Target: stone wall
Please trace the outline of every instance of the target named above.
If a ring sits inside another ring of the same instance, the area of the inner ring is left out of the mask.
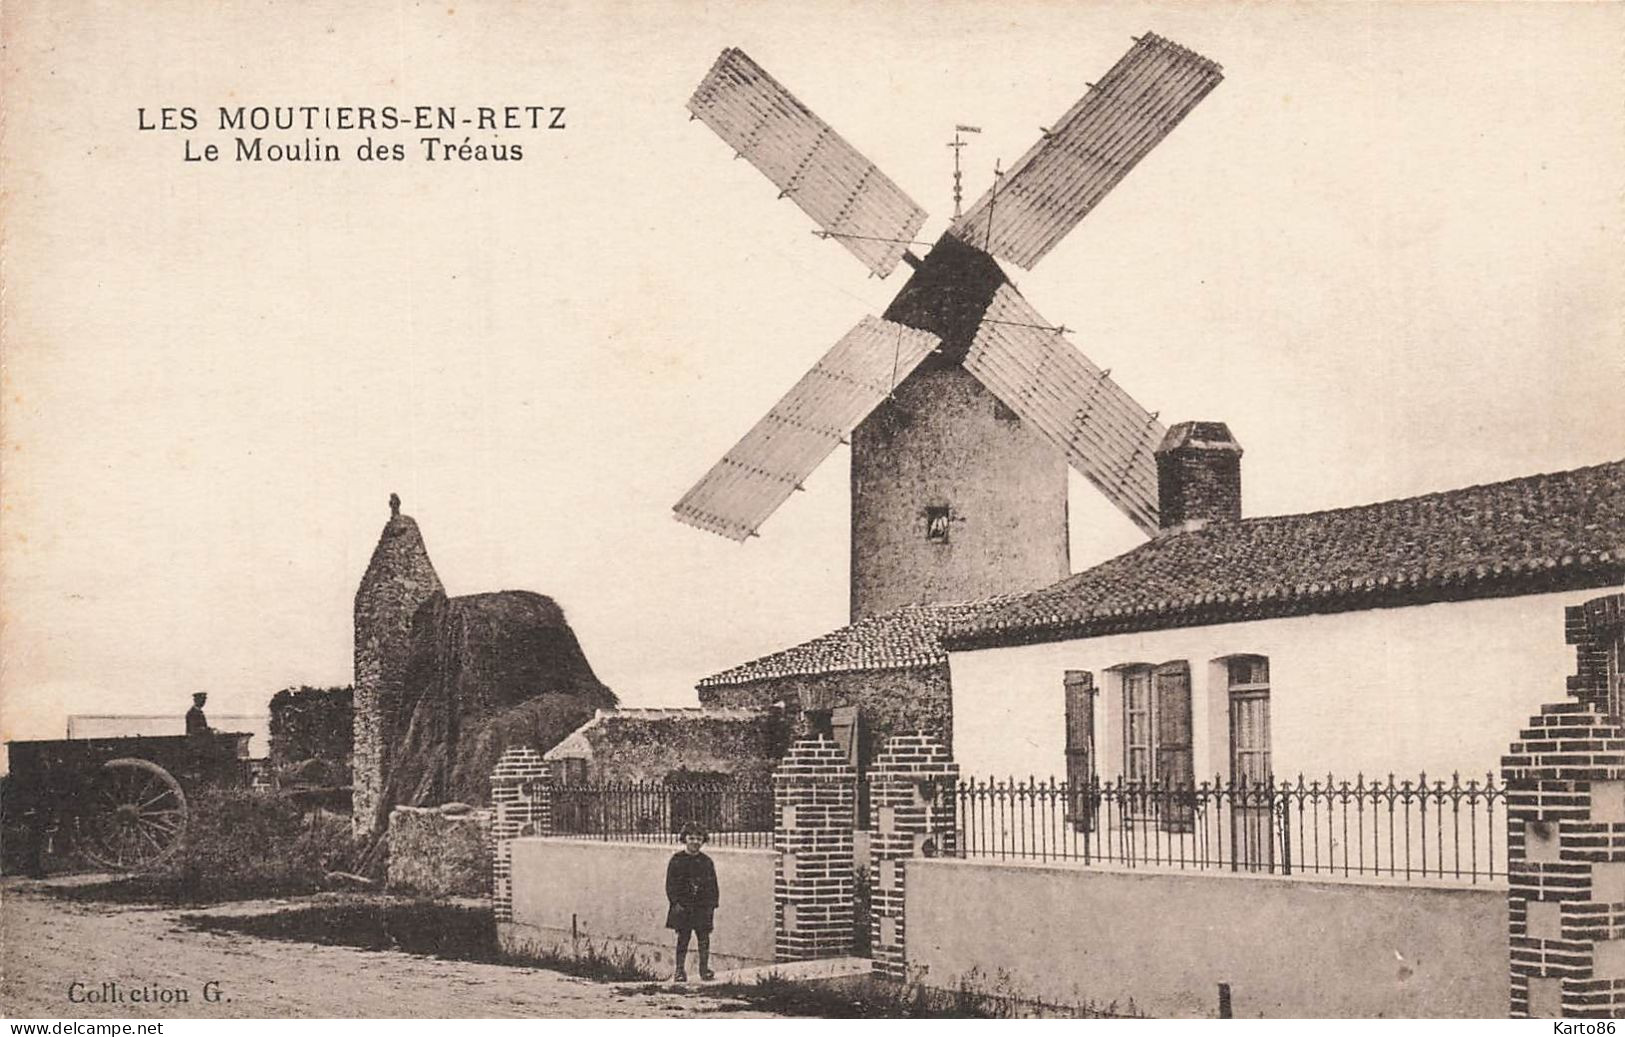
[[[367,834],[378,828],[381,791],[388,764],[390,744],[384,736],[381,720],[401,694],[413,617],[425,601],[444,592],[414,520],[399,512],[399,499],[391,495],[391,516],[382,533],[354,599],[354,721],[352,762],[353,822],[357,834]]]
[[[858,707],[861,719],[859,758],[865,770],[874,763],[886,738],[921,731],[931,734],[952,751],[952,699],[947,662],[921,667],[788,676],[723,686],[702,686],[697,691],[704,706],[763,707],[782,702],[791,720],[792,737],[804,737],[811,733],[799,712],[803,696]]]
[[[547,753],[563,782],[658,782],[685,779],[684,774],[729,774],[743,781],[766,782],[789,743],[784,710],[672,709],[600,710],[592,720]],[[577,768],[567,763],[569,759],[583,761]]]
[[[487,895],[491,890],[491,810],[475,810],[461,804],[448,804],[435,808],[396,807],[391,811],[388,829],[389,856],[387,885],[392,890],[434,897]]]

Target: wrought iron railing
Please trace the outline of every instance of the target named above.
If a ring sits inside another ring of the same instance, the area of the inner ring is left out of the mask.
[[[774,805],[772,785],[764,783],[718,783],[694,784],[642,783],[563,784],[552,789],[553,833],[618,841],[677,842],[684,826],[695,822],[707,831],[709,842],[719,845],[770,847],[773,842]]]
[[[1180,786],[1102,781],[1073,788],[1057,781],[963,781],[957,790],[959,856],[1051,860],[1182,869],[1218,869],[1304,876],[1363,876],[1402,881],[1437,879],[1470,884],[1506,880],[1506,792],[1491,774],[1483,780],[1377,779],[1359,776],[1353,782],[1334,778],[1256,783],[1213,781]]]

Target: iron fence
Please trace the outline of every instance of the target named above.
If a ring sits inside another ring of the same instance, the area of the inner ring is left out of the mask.
[[[770,848],[773,843],[774,803],[772,785],[765,783],[717,783],[695,784],[644,783],[563,784],[553,788],[553,833],[614,841],[678,842],[681,830],[689,823],[697,823],[706,830],[711,844]]]
[[[1186,785],[1093,782],[1074,789],[1059,781],[963,781],[957,788],[959,856],[1076,861],[1182,869],[1220,869],[1306,876],[1366,876],[1402,881],[1442,879],[1470,884],[1506,880],[1506,793],[1493,774],[1482,780],[1429,780],[1425,774],[1414,780],[1356,778],[1248,783],[1217,780]]]

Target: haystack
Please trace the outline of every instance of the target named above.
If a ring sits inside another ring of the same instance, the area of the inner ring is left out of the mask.
[[[487,803],[490,773],[504,748],[527,744],[541,751],[549,749],[601,708],[614,708],[617,698],[596,676],[562,610],[550,597],[527,591],[504,591],[453,598],[434,594],[414,615],[400,697],[386,705],[382,732],[392,746],[380,809],[385,816],[394,805],[431,806],[453,801]]]

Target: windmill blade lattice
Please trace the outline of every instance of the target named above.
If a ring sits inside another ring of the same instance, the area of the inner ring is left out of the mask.
[[[951,233],[967,243],[1029,270],[1104,198],[1223,78],[1219,64],[1154,34],[1145,34],[1017,163],[954,224]]]
[[[1153,535],[1158,531],[1158,483],[1154,452],[1167,430],[1093,362],[1082,355],[1008,283],[996,291],[964,361],[964,367],[1034,429],[1064,453],[1068,461],[1144,531]]]
[[[894,269],[926,218],[926,212],[849,143],[738,48],[725,49],[688,102],[688,109],[770,179],[780,190],[877,275],[884,277]]]
[[[843,337],[673,508],[678,520],[737,541],[745,541],[802,482],[940,342],[936,335],[870,316]]]

